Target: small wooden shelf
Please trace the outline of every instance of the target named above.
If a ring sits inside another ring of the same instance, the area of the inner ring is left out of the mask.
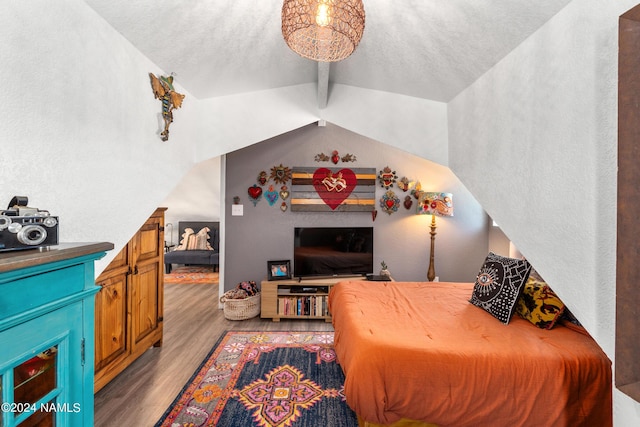
[[[261,318],[270,318],[276,322],[282,319],[301,319],[305,320],[318,319],[332,322],[328,307],[328,296],[331,289],[335,284],[343,280],[350,280],[346,278],[323,278],[325,279],[290,280],[268,281],[261,281]]]

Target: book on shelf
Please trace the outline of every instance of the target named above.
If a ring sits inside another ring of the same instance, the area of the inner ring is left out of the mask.
[[[298,296],[282,297],[278,298],[278,314],[285,316],[312,316],[321,317],[329,315],[328,306],[328,296],[324,295],[312,295],[308,296]]]

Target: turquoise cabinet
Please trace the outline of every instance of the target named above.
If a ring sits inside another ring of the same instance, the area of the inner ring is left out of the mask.
[[[94,296],[99,289],[95,284],[94,262],[114,247],[109,243],[86,244],[61,244],[45,250],[34,249],[0,254],[0,400],[1,410],[0,427],[59,426],[93,426],[94,336]]]

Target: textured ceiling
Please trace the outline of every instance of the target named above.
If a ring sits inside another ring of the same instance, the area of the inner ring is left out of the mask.
[[[477,79],[566,5],[569,0],[365,0],[366,24],[363,38],[355,53],[345,60],[330,65],[329,82],[349,85],[447,102]],[[303,58],[289,50],[282,38],[280,27],[281,0],[193,0],[182,2],[171,0],[84,0],[91,7],[147,57],[167,73],[175,72],[178,83],[199,99],[314,82],[318,80],[318,68],[315,62]]]

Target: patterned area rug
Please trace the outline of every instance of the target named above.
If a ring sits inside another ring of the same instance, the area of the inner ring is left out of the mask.
[[[354,412],[347,406],[343,392],[344,376],[333,348],[333,332],[229,332],[222,337],[155,427],[235,426],[286,427],[357,427],[357,419]]]
[[[219,284],[219,272],[213,272],[211,267],[201,266],[181,266],[173,269],[171,273],[164,275],[164,284]]]

